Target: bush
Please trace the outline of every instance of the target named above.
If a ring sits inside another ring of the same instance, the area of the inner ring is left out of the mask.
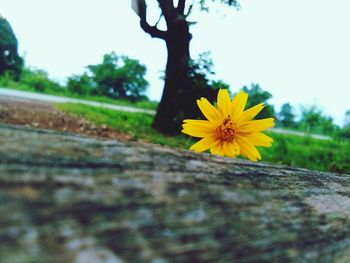
[[[20,80],[21,83],[28,86],[33,88],[36,91],[42,92],[55,91],[64,91],[63,87],[62,87],[56,82],[49,79],[47,72],[46,72],[42,70],[33,70],[27,68],[23,70]]]
[[[85,73],[82,75],[74,75],[68,78],[67,83],[67,88],[69,92],[81,95],[89,95],[91,94],[94,87],[94,84],[91,78]]]

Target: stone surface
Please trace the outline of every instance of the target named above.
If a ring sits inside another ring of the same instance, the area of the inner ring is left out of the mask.
[[[333,174],[218,157],[148,144],[83,137],[68,133],[0,125],[0,262],[155,262],[350,262],[350,179],[348,175]]]

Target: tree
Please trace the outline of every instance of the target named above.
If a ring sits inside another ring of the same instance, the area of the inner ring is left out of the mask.
[[[295,117],[294,110],[290,103],[286,103],[281,106],[281,109],[279,115],[278,113],[280,123],[281,123],[283,127],[294,127],[295,125]]]
[[[117,56],[114,52],[104,55],[102,64],[89,65],[87,75],[90,76],[94,83],[95,87],[92,92],[97,95],[102,95],[114,98],[127,99],[133,101],[139,100],[145,98],[144,93],[146,91],[148,84],[144,77],[146,73],[146,67],[137,60],[129,58],[126,56]]]
[[[90,95],[94,87],[94,83],[92,79],[85,73],[81,75],[74,75],[68,78],[67,83],[67,87],[70,92],[82,95]]]
[[[350,126],[350,110],[347,110],[345,113],[344,126]]]
[[[16,37],[13,31],[11,26],[7,20],[0,15],[0,75],[6,74],[4,72],[9,72],[13,76],[15,80],[18,80],[23,64],[23,60],[18,54],[18,42]]]
[[[332,117],[328,116],[321,116],[320,122],[320,126],[322,133],[326,134],[333,135],[338,128],[334,123],[334,121]]]
[[[322,116],[322,112],[321,110],[316,107],[318,106],[312,105],[314,106],[307,107],[303,107],[301,111],[302,113],[301,119],[301,123],[305,125],[303,126],[306,126],[306,132],[308,133],[312,131],[318,124],[319,126]]]
[[[189,47],[192,36],[190,32],[190,27],[191,23],[188,19],[194,6],[199,6],[202,10],[206,10],[206,0],[200,0],[192,1],[180,0],[176,1],[178,5],[175,5],[173,0],[157,0],[160,11],[160,17],[165,19],[167,30],[161,30],[157,27],[160,20],[154,25],[151,25],[147,19],[147,5],[146,0],[132,0],[133,7],[140,18],[140,25],[142,29],[152,37],[161,39],[165,41],[168,55],[165,73],[165,81],[163,94],[153,123],[153,127],[161,132],[168,134],[175,134],[180,132],[180,126],[183,118],[189,118],[193,117],[193,111],[198,94],[214,93],[216,91],[203,88],[200,92],[196,90],[196,86],[191,81],[190,70],[190,52]],[[237,7],[239,3],[235,0],[220,0],[224,4]]]
[[[275,107],[267,102],[267,101],[272,98],[272,94],[269,93],[269,92],[262,89],[259,84],[252,84],[250,88],[249,88],[245,86],[241,89],[246,92],[249,96],[246,108],[249,108],[263,102],[265,104],[265,108],[254,118],[256,119],[260,119],[273,117],[275,112],[274,108]]]
[[[212,80],[210,77],[216,73],[213,70],[213,64],[212,60],[210,56],[210,52],[204,52],[195,60],[190,59],[190,68],[189,72],[191,87],[191,98],[195,100],[201,97],[204,97],[213,102],[216,98],[219,89],[228,89],[230,86],[221,80]],[[202,113],[197,106],[193,106],[188,109],[187,114],[193,118],[203,117],[203,113]]]

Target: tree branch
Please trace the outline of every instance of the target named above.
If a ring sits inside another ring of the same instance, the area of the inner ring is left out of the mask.
[[[177,10],[180,15],[182,15],[184,14],[186,0],[180,0],[178,1]]]
[[[152,26],[148,24],[146,20],[141,19],[140,21],[140,25],[143,30],[147,33],[150,34],[152,38],[155,38],[166,39],[166,31],[159,30],[157,27],[158,26]]]
[[[147,21],[147,6],[145,0],[135,0],[137,1],[135,5],[136,7],[137,13],[140,18],[140,25],[143,30],[147,33],[151,35],[152,38],[156,38],[165,39],[166,37],[166,31],[159,30],[157,27],[158,24],[162,15],[160,17],[156,24],[153,26],[150,25]]]
[[[184,15],[186,19],[191,13],[193,8],[193,2],[189,7],[185,15]]]
[[[176,10],[173,3],[173,0],[157,0],[159,4],[161,10],[167,23],[168,25],[168,23],[171,19]]]

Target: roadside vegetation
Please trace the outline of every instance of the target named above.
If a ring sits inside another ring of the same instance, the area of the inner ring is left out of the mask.
[[[319,140],[308,137],[303,137],[291,135],[285,135],[269,132],[269,134],[274,140],[272,148],[260,148],[263,157],[263,161],[317,170],[346,173],[350,173],[350,142],[347,140]],[[55,106],[60,110],[82,117],[92,122],[97,126],[105,125],[130,135],[136,140],[140,140],[184,149],[188,149],[194,142],[194,140],[185,135],[173,136],[167,136],[158,132],[151,127],[153,117],[147,114],[139,113],[120,112],[112,110],[77,104],[59,104]]]
[[[146,67],[137,60],[124,56],[119,56],[112,52],[104,56],[101,63],[87,66],[84,73],[80,75],[73,75],[68,77],[65,86],[49,78],[48,73],[43,70],[20,66],[20,73],[14,73],[13,70],[8,70],[0,74],[0,87],[3,87],[46,94],[76,98],[113,104],[143,108],[156,110],[159,102],[150,101],[145,94],[147,88],[149,84],[145,78],[146,71]]]

